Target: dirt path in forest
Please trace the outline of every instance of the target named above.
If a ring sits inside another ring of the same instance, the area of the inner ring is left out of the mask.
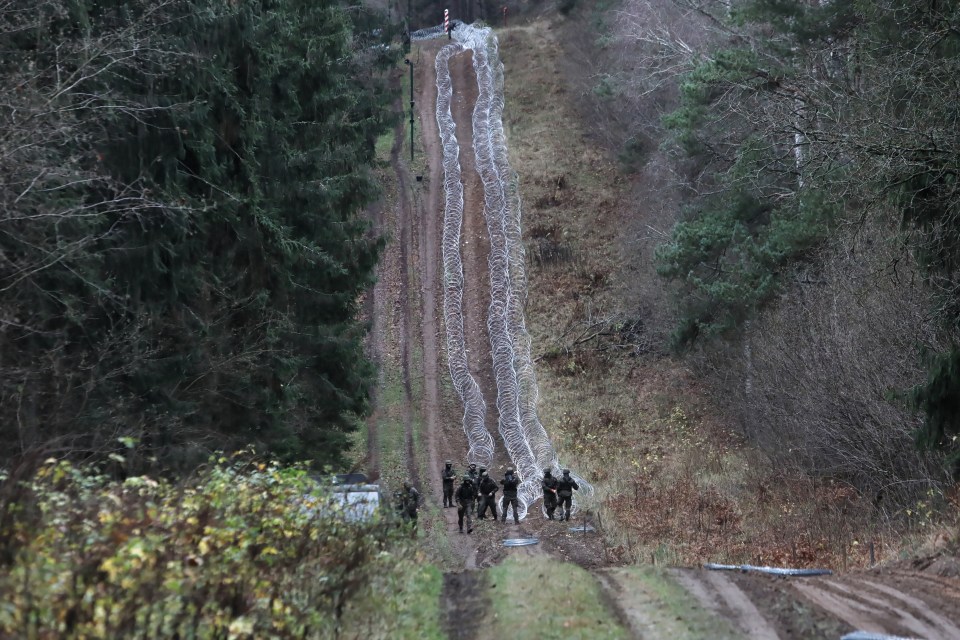
[[[424,401],[425,439],[428,453],[429,477],[424,487],[437,504],[442,493],[440,471],[444,459],[453,459],[456,468],[462,472],[465,446],[457,397],[451,392],[441,394],[440,376],[446,372],[444,330],[442,316],[443,282],[440,276],[442,262],[440,240],[442,233],[444,191],[441,147],[435,109],[437,94],[434,60],[437,52],[446,42],[435,41],[420,44],[416,62],[416,103],[419,129],[426,157],[426,190],[420,214],[420,266],[422,294],[422,329],[424,372]],[[464,569],[476,569],[476,547],[469,537],[459,537],[456,509],[443,509],[446,528],[455,552],[462,558]],[[467,184],[479,180],[464,169],[464,179]],[[465,256],[464,269],[474,269]],[[474,81],[471,101],[476,99],[476,86]],[[458,119],[458,137],[463,129]],[[465,296],[464,305],[474,305]]]
[[[412,346],[416,343],[413,319],[413,300],[418,299],[411,283],[412,267],[410,254],[415,248],[411,226],[414,218],[414,208],[411,201],[410,178],[408,166],[399,159],[403,148],[402,127],[398,126],[397,135],[391,150],[391,165],[398,181],[398,192],[397,222],[395,232],[399,234],[398,241],[399,260],[398,271],[400,289],[396,302],[399,311],[400,359],[403,391],[404,395],[403,414],[404,439],[406,455],[407,476],[415,486],[420,486],[421,482],[417,459],[414,435],[414,419],[413,412],[414,402],[412,376],[416,366],[413,360]]]

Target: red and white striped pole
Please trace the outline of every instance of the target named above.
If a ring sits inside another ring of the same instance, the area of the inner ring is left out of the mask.
[[[449,9],[444,9],[444,31],[448,34],[448,38],[452,38],[449,27]]]

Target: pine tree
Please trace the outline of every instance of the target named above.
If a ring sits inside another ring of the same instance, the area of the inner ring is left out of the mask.
[[[386,99],[375,69],[391,60],[371,44],[370,14],[365,14],[360,34],[341,2],[170,0],[90,2],[49,4],[56,19],[34,25],[35,33],[20,40],[21,61],[34,56],[27,41],[41,42],[43,68],[63,73],[64,61],[50,58],[66,40],[82,52],[85,40],[114,45],[125,34],[134,34],[99,64],[103,72],[83,79],[64,99],[72,100],[86,147],[69,152],[90,154],[98,180],[72,190],[74,215],[59,231],[88,239],[81,248],[32,277],[31,284],[43,306],[30,313],[40,330],[8,341],[29,386],[5,376],[4,410],[9,416],[15,402],[37,407],[34,431],[22,448],[58,436],[72,439],[74,449],[101,450],[119,435],[138,437],[144,452],[187,465],[205,456],[204,451],[258,444],[283,457],[313,458],[317,465],[337,461],[365,405],[372,370],[362,353],[363,327],[356,322],[358,297],[370,283],[381,243],[371,239],[360,211],[377,193],[369,172],[375,139],[387,127]],[[42,352],[53,353],[63,379],[47,382],[28,363]],[[47,242],[53,229],[24,228]],[[37,206],[52,207],[49,195],[37,194]],[[84,382],[75,381],[77,369],[88,372]],[[97,215],[82,216],[83,202]]]

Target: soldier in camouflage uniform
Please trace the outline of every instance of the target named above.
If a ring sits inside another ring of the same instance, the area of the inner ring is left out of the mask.
[[[513,505],[513,515],[515,524],[519,524],[518,511],[518,499],[517,495],[520,482],[519,478],[514,473],[513,468],[507,468],[502,484],[503,492],[503,502],[501,516],[501,521],[505,523],[509,506]]]
[[[480,486],[484,478],[487,474],[487,468],[484,466],[480,466],[476,478],[474,479],[475,487],[477,490],[477,498],[476,511],[479,515],[481,503],[481,497]]]
[[[557,489],[559,484],[557,479],[552,476],[552,471],[548,468],[544,470],[544,477],[541,484],[542,485],[544,506],[548,520],[554,520],[554,513],[557,506],[558,494]]]
[[[412,533],[415,537],[418,521],[418,511],[421,497],[419,491],[408,481],[403,483],[402,499],[402,507],[404,511],[404,520],[412,523]]]
[[[462,479],[462,483],[457,490],[456,495],[458,506],[458,518],[459,532],[463,532],[464,519],[466,519],[467,529],[468,534],[472,532],[472,518],[475,505],[476,495],[476,489],[473,482],[467,474]]]
[[[448,460],[445,463],[445,467],[442,471],[443,499],[443,508],[454,507],[454,484],[456,477],[456,473],[452,468],[452,461]]]
[[[496,521],[497,517],[496,494],[499,488],[498,483],[483,470],[479,489],[480,499],[478,514],[478,519],[482,520],[485,519],[485,515],[488,508],[492,511],[492,519]]]
[[[572,503],[572,490],[579,490],[579,486],[575,479],[571,477],[569,469],[564,469],[563,474],[558,483],[558,488],[559,506],[561,510],[560,521],[567,520],[569,523]]]

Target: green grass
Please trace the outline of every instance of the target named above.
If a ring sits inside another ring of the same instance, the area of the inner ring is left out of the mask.
[[[442,613],[440,609],[440,597],[443,585],[443,576],[441,570],[432,565],[424,565],[419,573],[411,575],[403,590],[403,594],[398,611],[394,612],[398,623],[395,635],[390,637],[429,640],[442,640],[447,638],[442,629]]]
[[[559,562],[544,555],[529,556],[513,555],[497,566],[488,570],[495,629],[493,636],[499,638],[548,640],[603,639],[617,639],[630,637],[626,630],[619,626],[613,613],[603,601],[600,586],[590,574],[576,565]]]
[[[405,572],[381,576],[381,582],[378,586],[384,596],[389,592],[389,597],[373,597],[357,603],[347,611],[340,638],[360,638],[380,640],[408,639],[427,640],[442,640],[446,638],[442,628],[443,614],[440,608],[440,598],[443,585],[443,576],[440,570],[431,565],[420,563],[415,566],[409,566]]]
[[[395,132],[391,130],[379,136],[375,143],[375,154],[378,162],[387,163],[390,161],[390,156],[393,145],[395,141]]]

